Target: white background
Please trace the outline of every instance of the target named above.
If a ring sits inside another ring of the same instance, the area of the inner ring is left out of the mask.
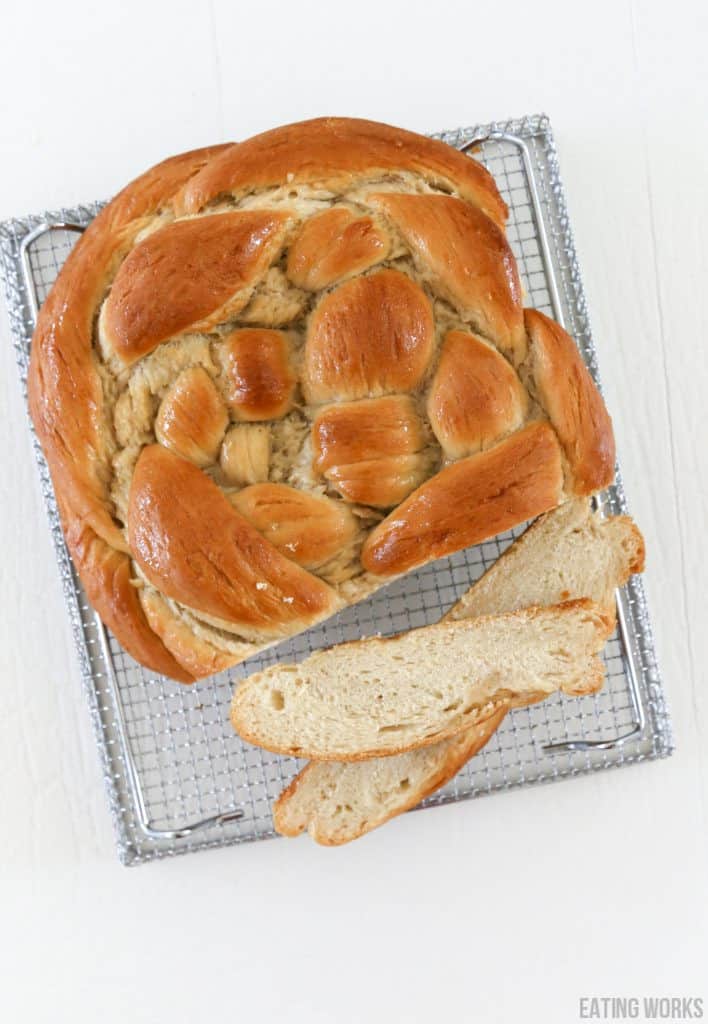
[[[581,995],[708,995],[708,782],[706,569],[708,387],[708,150],[705,4],[683,2],[387,2],[258,4],[257,2],[85,3],[15,3],[2,14],[0,218],[110,195],[135,174],[167,154],[322,113],[362,115],[426,131],[544,110],[552,118],[631,509],[646,534],[649,556],[646,582],[678,752],[665,761],[405,817],[346,849],[327,851],[302,840],[254,844],[125,870],[118,863],[30,448],[4,317],[0,347],[2,408],[0,673],[3,695],[0,719],[0,1019],[8,1021],[351,1021],[576,1021]]]

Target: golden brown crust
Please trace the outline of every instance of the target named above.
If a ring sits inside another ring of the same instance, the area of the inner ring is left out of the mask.
[[[101,315],[101,326],[106,345],[116,353],[124,364],[129,365],[153,350],[161,343],[186,330],[205,330],[234,314],[246,305],[256,282],[266,271],[282,242],[288,220],[288,215],[274,211],[237,211],[172,223],[150,234],[131,251],[120,267]]]
[[[126,551],[123,536],[111,517],[105,501],[109,457],[103,427],[104,416],[102,388],[91,346],[93,313],[110,276],[110,267],[125,244],[121,233],[113,237],[108,223],[104,232],[92,230],[102,213],[88,230],[70,255],[40,312],[33,338],[28,383],[30,413],[49,465],[55,488],[62,498],[68,517],[84,520],[112,546]]]
[[[526,347],[520,284],[516,264],[503,230],[479,209],[451,196],[384,193],[367,197],[391,219],[417,258],[420,272],[428,276],[436,288],[477,331],[492,341],[517,364],[524,358]]]
[[[222,444],[219,461],[221,470],[228,483],[241,486],[264,482],[268,480],[271,449],[269,427],[264,424],[236,424],[229,429]]]
[[[631,552],[631,556],[629,564],[629,575],[641,573],[645,570],[646,552],[645,541],[642,532],[630,516],[623,515],[615,518],[627,525],[630,539],[627,544]],[[627,582],[627,578],[622,578],[619,584],[620,586]]]
[[[362,551],[362,563],[368,571],[378,575],[391,576],[484,540],[557,505],[561,501],[563,481],[559,446],[553,431],[547,423],[537,422],[514,434],[494,448],[451,464],[421,486],[369,534]]]
[[[314,465],[321,473],[334,465],[363,461],[383,455],[403,455],[419,451],[423,444],[422,425],[412,399],[404,394],[327,406],[320,411],[314,421],[312,430]]]
[[[124,536],[113,519],[107,497],[108,459],[102,390],[92,349],[93,316],[118,262],[148,218],[166,205],[179,187],[224,148],[217,146],[182,154],[160,163],[127,186],[94,220],[68,258],[41,309],[33,337],[28,384],[30,412],[49,467],[62,512],[67,543],[92,604],[127,649],[145,665],[186,682],[185,672],[170,658],[158,638],[152,635],[137,600],[131,600],[123,582],[129,578],[129,560],[117,556],[128,549]],[[86,555],[92,547],[94,558]]]
[[[237,420],[254,422],[280,418],[288,412],[292,405],[296,379],[291,366],[290,349],[287,337],[282,331],[260,328],[247,328],[233,331],[224,339],[221,348],[225,374],[227,399],[232,413]]]
[[[118,638],[132,656],[153,670],[184,683],[194,682],[195,676],[174,658],[149,625],[140,603],[139,592],[132,578],[130,560],[126,554],[111,547],[89,527],[81,525],[78,520],[64,521],[66,537],[74,562],[84,584],[88,598],[105,624]]]
[[[353,463],[331,466],[324,474],[332,487],[348,501],[378,509],[386,509],[398,504],[424,480],[427,474],[428,462],[423,454],[382,456]]]
[[[279,637],[297,622],[303,628],[332,614],[340,604],[332,588],[284,557],[236,511],[220,489],[197,467],[156,444],[145,448],[138,459],[131,488],[128,529],[134,559],[149,582],[163,594],[189,608],[236,626],[246,636],[258,631],[265,637]]]
[[[529,309],[524,313],[530,344],[530,371],[537,395],[558,435],[572,474],[572,490],[577,496],[589,495],[609,485],[614,477],[615,448],[612,423],[601,396],[573,340],[561,326],[538,311]]]
[[[160,405],[155,423],[155,433],[159,442],[174,452],[202,467],[212,464],[216,461],[217,455],[229,421],[226,408],[219,392],[208,373],[201,367],[190,367],[182,372],[168,390]]]
[[[367,120],[326,117],[284,126],[263,133],[228,148],[185,187],[177,202],[179,212],[195,214],[219,197],[228,194],[239,197],[255,190],[283,185],[312,184],[336,191],[372,177],[390,177],[390,173],[408,172],[419,175],[432,185],[455,190],[467,201],[476,205],[501,226],[506,222],[508,211],[490,174],[480,164],[442,143],[398,128]]]
[[[390,249],[390,239],[384,230],[369,216],[357,216],[346,207],[334,207],[315,216],[305,223],[289,249],[287,263],[287,275],[295,285],[306,290],[317,291],[370,268],[386,258]]]
[[[528,408],[528,396],[513,368],[493,347],[474,335],[460,331],[450,331],[445,337],[439,362],[428,397],[427,409],[432,428],[447,457],[454,459],[466,456],[489,447],[504,436],[522,425]]]
[[[217,146],[182,154],[162,162],[128,185],[93,221],[67,259],[41,309],[33,337],[28,384],[30,411],[50,469],[55,487],[63,496],[67,515],[85,517],[99,535],[121,550],[126,548],[125,541],[112,520],[104,500],[107,456],[103,430],[103,404],[100,383],[92,350],[93,316],[117,263],[149,217],[170,201],[177,188],[226,147]]]
[[[514,360],[519,350],[514,334],[515,287],[499,228],[507,212],[489,175],[473,161],[437,142],[367,122],[326,119],[276,131],[242,144],[189,153],[165,162],[134,182],[104,210],[79,241],[42,310],[34,339],[29,384],[31,410],[71,537],[86,531],[125,556],[128,576],[135,574],[126,521],[133,473],[142,446],[155,440],[207,470],[217,487],[280,480],[307,491],[317,488],[309,450],[310,428],[318,410],[313,405],[411,393],[420,414],[437,354],[433,304],[443,323],[470,321],[481,309]],[[350,462],[339,458],[322,471],[336,502],[357,501],[358,538],[319,573],[335,585],[363,570],[358,546],[379,516],[373,509],[392,507],[429,475],[440,459],[426,425],[424,446],[399,453],[391,436]],[[150,604],[153,620],[177,651],[191,628],[196,641],[230,653],[243,636],[215,617],[174,606],[166,589],[165,606],[180,626],[180,634]],[[461,207],[480,229],[465,251],[477,270],[477,293],[445,264],[446,252],[439,225],[448,217],[449,238],[462,214],[429,215],[428,209]],[[106,612],[131,650],[142,650],[151,634],[140,601],[124,601],[119,615]],[[407,199],[421,201],[421,247],[405,241],[407,226],[394,207]],[[229,376],[229,330],[253,326],[251,350],[240,341]],[[306,574],[307,587],[318,589],[323,603],[341,604],[333,590]],[[489,444],[498,438],[491,413],[479,407],[478,416]],[[311,619],[293,615],[279,635],[295,632]],[[377,195],[391,208],[367,211],[367,195]],[[254,629],[249,639],[254,652],[271,634]],[[180,220],[190,202],[210,206]],[[548,405],[549,417],[564,431],[563,415]],[[319,296],[290,283],[287,269]],[[464,429],[450,442],[458,446],[471,423],[462,417]],[[227,175],[227,191],[206,193]],[[565,440],[568,469],[573,472],[571,442]],[[448,308],[460,284],[457,315]],[[482,278],[494,284],[485,296]],[[265,328],[289,327],[286,335]],[[125,616],[135,619],[133,637]]]
[[[336,400],[352,400],[414,389],[423,377],[432,354],[435,336],[431,305],[421,288],[400,271],[388,269],[346,282],[327,295],[318,305],[310,321],[306,342],[303,386],[306,398],[314,404]]]
[[[422,425],[411,398],[403,394],[330,406],[322,410],[315,419],[312,430],[314,468],[328,480],[342,496],[352,502],[384,508],[393,506],[405,498],[426,476],[427,461],[420,453],[424,443]]]
[[[195,634],[190,625],[174,613],[163,599],[151,588],[145,587],[139,590],[140,601],[147,620],[151,628],[160,638],[169,652],[193,679],[199,679],[225,670],[245,659],[252,653],[252,645],[245,643],[240,645],[232,644],[238,650],[227,652],[216,648],[206,640]]]
[[[155,165],[130,183],[105,207],[82,237],[87,238],[89,230],[94,238],[106,229],[114,233],[144,217],[174,208],[174,198],[185,185],[206,166],[231,148],[232,143],[225,143],[184,152],[166,159]],[[99,229],[94,228],[99,223]]]
[[[288,558],[305,568],[314,569],[325,564],[354,541],[358,532],[357,520],[346,507],[325,497],[308,494],[287,485],[275,483],[262,483],[249,486],[229,496],[232,504],[264,537]]]

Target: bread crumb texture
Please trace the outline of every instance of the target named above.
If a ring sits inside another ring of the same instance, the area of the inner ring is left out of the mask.
[[[601,687],[605,672],[597,656],[614,626],[614,616],[591,601],[581,600],[547,608],[533,608],[504,615],[444,622],[389,638],[373,638],[318,651],[299,664],[277,664],[248,678],[237,687],[232,703],[232,724],[244,739],[273,751],[320,760],[349,761],[391,755],[431,744],[475,726],[497,712],[543,698],[559,690],[574,694],[593,692]]]

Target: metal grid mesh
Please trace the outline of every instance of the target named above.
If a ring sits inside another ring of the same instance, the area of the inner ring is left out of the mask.
[[[188,688],[142,670],[112,638],[102,644],[102,633],[74,575],[62,538],[47,470],[35,441],[42,481],[87,694],[97,734],[121,857],[126,864],[188,850],[272,836],[270,805],[300,766],[295,759],[277,756],[243,743],[230,729],[228,708],[234,680],[277,660],[297,660],[318,647],[374,633],[389,634],[435,621],[496,559],[523,527],[410,574],[323,624],[252,659],[247,664]],[[579,699],[560,696],[510,714],[486,748],[445,788],[424,802],[426,806],[668,754],[672,748],[670,727],[658,676],[641,584],[632,580],[625,595],[626,636],[613,635],[605,651],[607,679],[601,694]],[[517,258],[527,304],[552,314],[550,276],[554,278],[566,324],[577,340],[594,375],[596,371],[590,331],[547,118],[527,118],[522,121],[444,133],[440,137],[456,147],[493,129],[511,132],[526,140],[554,265],[545,267],[527,178],[519,149],[505,141],[486,142],[477,154],[493,174],[511,210],[508,235]],[[88,223],[99,207],[95,205],[35,218],[7,222],[0,231],[0,245],[12,328],[24,387],[33,317],[21,274],[20,243],[43,220]],[[67,231],[43,233],[28,250],[31,278],[40,304],[77,237]],[[184,838],[152,838],[141,824],[141,817],[157,830],[179,829],[189,823],[236,809],[241,819],[199,830]],[[642,726],[629,741],[603,750],[552,752],[543,747],[570,739],[613,740],[638,724]],[[607,494],[605,505],[612,512],[625,510],[620,481]],[[131,759],[142,795],[142,809],[131,785]],[[633,665],[638,707],[633,699],[629,673]],[[115,703],[112,685],[117,686],[122,713]]]

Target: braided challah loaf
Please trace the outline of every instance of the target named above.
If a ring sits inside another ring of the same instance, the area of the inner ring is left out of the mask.
[[[569,498],[606,487],[613,475],[614,451],[610,418],[573,342],[562,329],[539,312],[523,309],[516,265],[504,233],[507,210],[489,174],[474,160],[439,142],[372,122],[324,118],[271,131],[247,141],[185,154],[160,164],[127,187],[92,223],[73,251],[40,313],[32,350],[30,397],[32,416],[50,467],[70,551],[92,604],[130,653],[152,669],[186,682],[222,669],[362,598],[397,574],[497,534]]]

